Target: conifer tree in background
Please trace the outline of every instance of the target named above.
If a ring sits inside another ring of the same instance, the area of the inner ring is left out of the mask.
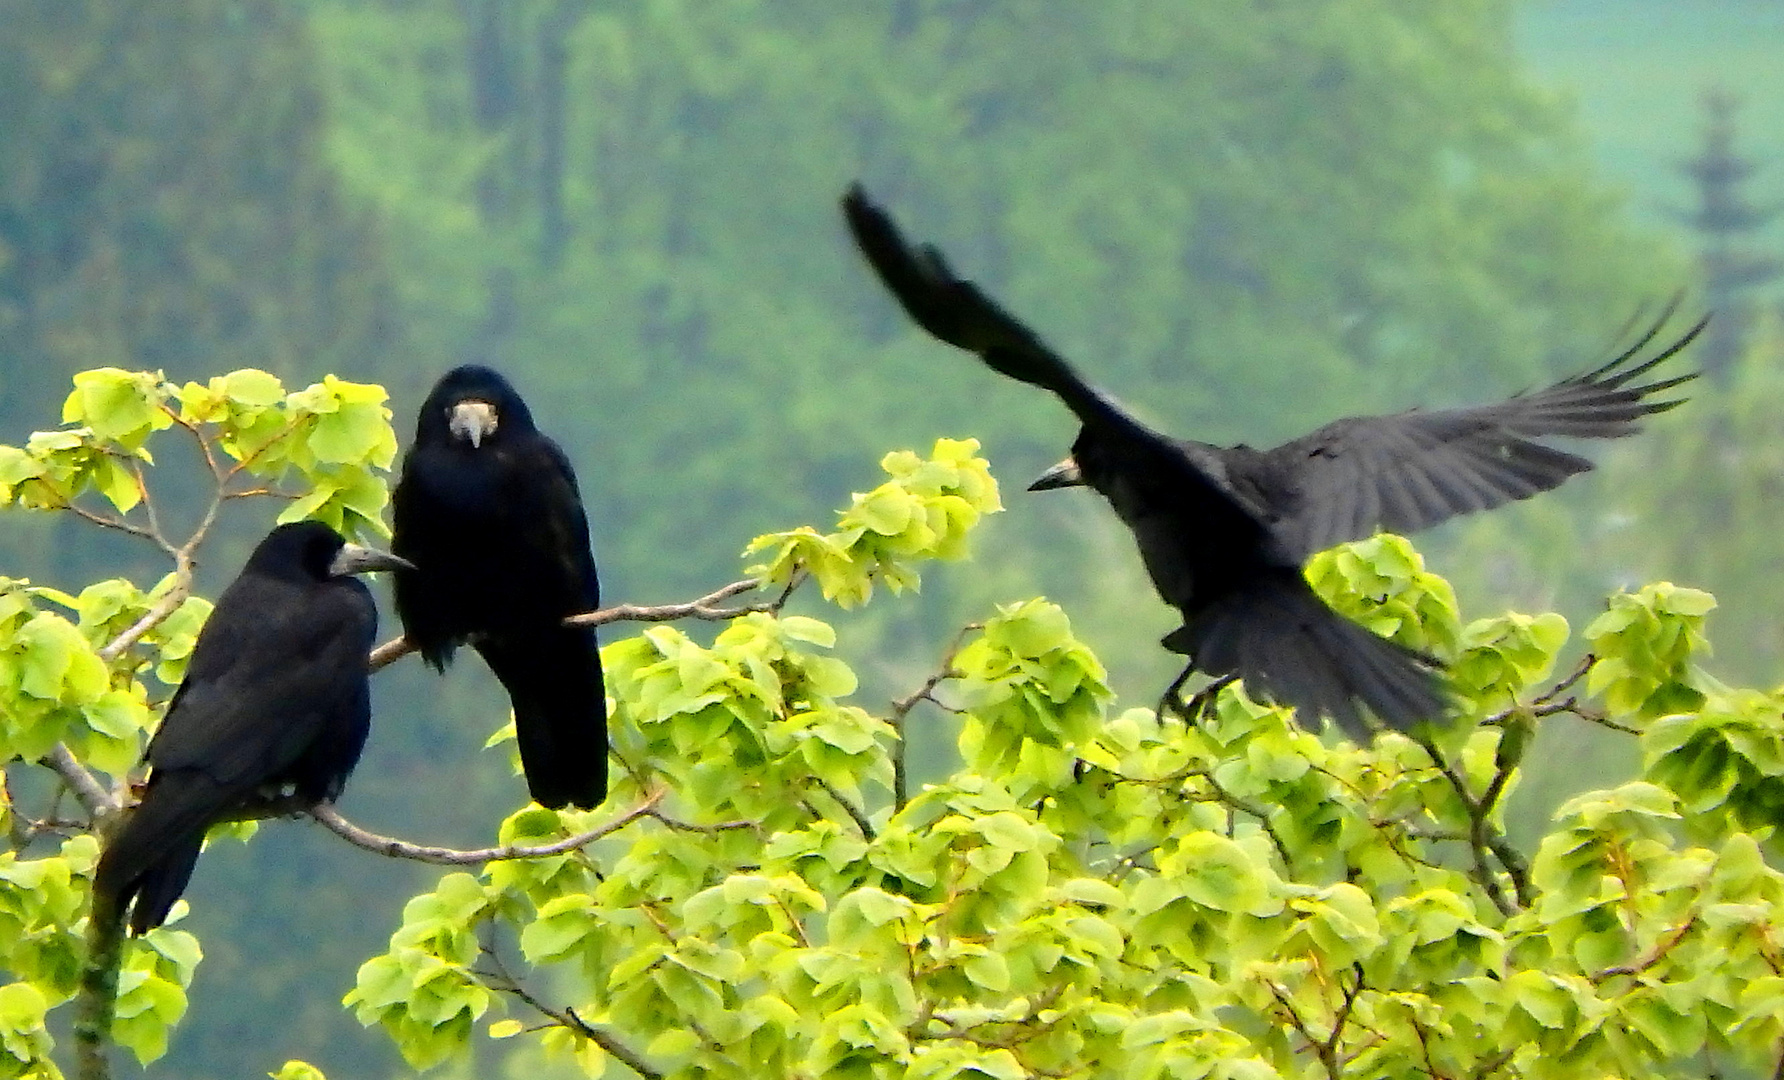
[[[1696,188],[1697,204],[1691,211],[1678,215],[1698,237],[1706,304],[1716,315],[1697,353],[1701,365],[1723,382],[1750,340],[1757,309],[1756,293],[1784,276],[1784,262],[1764,252],[1758,235],[1780,214],[1778,205],[1755,203],[1745,186],[1759,169],[1757,161],[1738,152],[1736,114],[1741,100],[1724,89],[1712,89],[1703,95],[1703,143],[1697,155],[1680,166]]]

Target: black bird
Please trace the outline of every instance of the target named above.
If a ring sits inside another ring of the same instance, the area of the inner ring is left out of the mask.
[[[564,617],[599,608],[599,590],[585,514],[574,472],[561,447],[537,429],[525,402],[500,373],[475,365],[456,368],[441,378],[420,409],[414,443],[405,457],[395,492],[393,550],[416,567],[396,577],[396,604],[406,635],[435,669],[444,669],[458,644],[470,642],[508,691],[514,711],[519,749],[531,796],[542,806],[592,808],[604,800],[607,788],[607,716],[602,668],[594,628],[563,626]]]
[[[1300,569],[1311,553],[1385,529],[1406,533],[1548,490],[1593,466],[1582,457],[1534,441],[1549,436],[1606,438],[1632,434],[1644,417],[1676,407],[1683,399],[1652,399],[1697,373],[1644,383],[1638,380],[1689,344],[1708,319],[1643,359],[1671,312],[1670,307],[1628,350],[1596,369],[1496,404],[1470,408],[1343,419],[1274,449],[1226,448],[1160,435],[1081,379],[1069,364],[971,282],[959,278],[934,246],[910,247],[886,213],[856,185],[843,197],[844,216],[862,253],[910,316],[933,337],[971,352],[1001,374],[1055,392],[1083,424],[1069,458],[1041,477],[1033,489],[1086,484],[1101,493],[1135,535],[1146,569],[1162,597],[1181,612],[1185,623],[1162,642],[1191,661],[1167,699],[1194,668],[1214,677],[1239,676],[1254,694],[1334,719],[1363,736],[1359,703],[1398,729],[1438,715],[1443,706],[1432,659],[1385,640],[1333,612],[1307,585]]]
[[[329,526],[313,521],[278,526],[259,544],[234,582],[224,591],[195,643],[186,672],[145,755],[152,769],[142,799],[106,843],[95,874],[95,916],[118,920],[130,908],[129,927],[138,935],[162,924],[191,877],[207,828],[268,797],[289,795],[309,806],[337,798],[358,759],[369,729],[368,653],[375,643],[377,611],[368,588],[351,575],[405,565],[391,555],[348,544]]]

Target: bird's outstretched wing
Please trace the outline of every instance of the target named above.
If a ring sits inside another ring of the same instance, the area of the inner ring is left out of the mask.
[[[874,204],[858,184],[852,185],[842,200],[843,213],[858,248],[912,319],[935,338],[980,356],[988,366],[1008,377],[1052,391],[1085,423],[1139,424],[1136,420],[1094,388],[1026,326],[983,293],[973,282],[959,278],[941,253],[932,245],[911,246],[886,211]]]
[[[1228,546],[1264,539],[1265,527],[1243,495],[1208,470],[1209,459],[1150,428],[1082,379],[1067,362],[971,282],[958,277],[933,245],[910,246],[886,211],[874,204],[859,185],[852,185],[842,200],[844,215],[859,248],[882,281],[917,324],[939,340],[979,355],[989,367],[1011,378],[1052,391],[1076,414],[1086,430],[1077,444],[1081,467],[1104,475],[1086,480],[1108,498],[1131,528],[1145,529],[1136,519],[1167,503],[1195,526],[1182,534],[1189,538],[1198,530],[1231,538]],[[1184,601],[1174,590],[1160,582],[1161,589],[1172,604]],[[1106,466],[1099,470],[1086,458],[1087,445]],[[1163,494],[1148,496],[1128,489],[1148,486]]]
[[[1383,530],[1409,534],[1462,514],[1488,509],[1546,491],[1593,467],[1589,460],[1538,441],[1553,437],[1610,438],[1632,435],[1646,417],[1674,408],[1685,399],[1660,395],[1698,376],[1696,372],[1642,382],[1655,367],[1683,350],[1704,329],[1707,317],[1659,349],[1650,351],[1672,311],[1670,306],[1633,344],[1604,365],[1539,390],[1486,406],[1342,419],[1266,452],[1230,452],[1229,479],[1250,500],[1273,510],[1273,530],[1286,549],[1302,556]]]

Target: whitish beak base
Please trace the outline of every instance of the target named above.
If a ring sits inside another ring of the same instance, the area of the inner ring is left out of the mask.
[[[474,448],[480,448],[482,440],[495,432],[498,426],[498,419],[494,405],[478,400],[466,400],[456,404],[448,411],[449,429],[456,438],[469,441]]]

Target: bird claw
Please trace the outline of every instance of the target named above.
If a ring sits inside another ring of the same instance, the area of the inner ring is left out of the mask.
[[[1181,691],[1184,684],[1195,670],[1193,664],[1186,668],[1165,691],[1156,708],[1156,714],[1162,722],[1165,716],[1173,714],[1183,721],[1186,727],[1198,725],[1203,715],[1212,708],[1222,690],[1237,680],[1238,676],[1230,674],[1218,677],[1186,700],[1182,696]]]

